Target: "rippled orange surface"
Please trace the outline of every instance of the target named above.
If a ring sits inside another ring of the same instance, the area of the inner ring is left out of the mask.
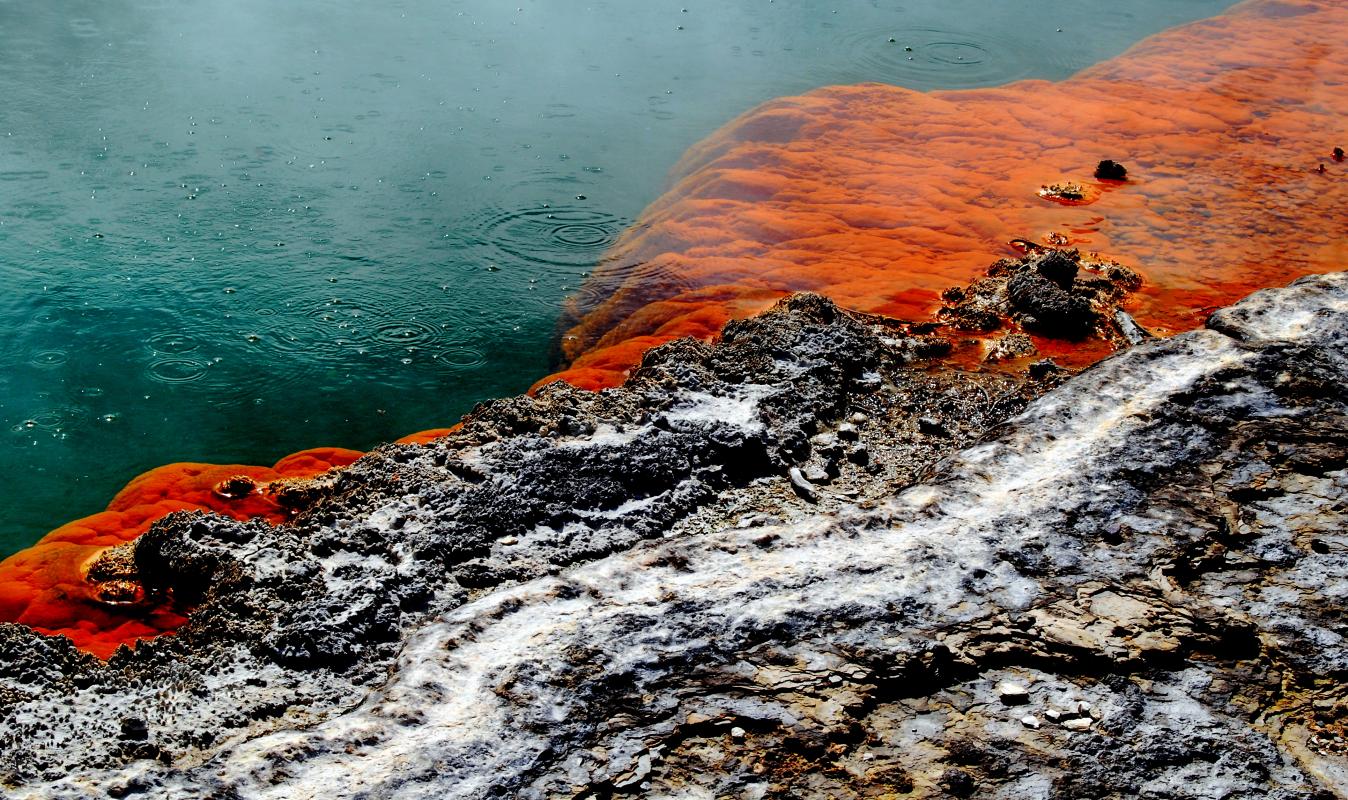
[[[1212,310],[1263,286],[1282,284],[1302,274],[1340,269],[1348,252],[1348,164],[1331,158],[1334,146],[1348,146],[1348,3],[1253,0],[1222,16],[1169,31],[1064,82],[1027,81],[993,89],[921,93],[879,84],[833,87],[768,103],[732,123],[686,155],[672,188],[625,234],[571,305],[575,326],[563,337],[568,369],[548,378],[594,389],[620,384],[648,348],[681,336],[713,338],[728,320],[753,315],[792,291],[818,291],[853,309],[914,319],[931,316],[941,289],[977,278],[1016,238],[1063,243],[1117,259],[1143,274],[1147,284],[1131,309],[1140,323],[1159,334],[1194,328]],[[183,619],[171,611],[111,607],[92,601],[83,569],[102,548],[132,540],[174,509],[206,509],[236,517],[285,521],[279,508],[259,494],[232,501],[211,490],[223,479],[243,474],[262,482],[310,475],[351,462],[359,453],[329,449],[295,454],[272,468],[178,464],[137,477],[103,512],[56,529],[35,546],[0,563],[0,618],[71,637],[81,647],[104,658],[120,644],[174,629]],[[1062,205],[1039,196],[1042,185],[1080,183],[1088,202]],[[1128,165],[1126,183],[1095,181],[1092,170],[1104,158]],[[403,441],[429,441],[447,429],[414,434]]]
[[[689,152],[675,172],[674,186],[623,237],[572,306],[576,323],[562,344],[571,368],[553,377],[591,388],[617,385],[650,346],[681,336],[713,337],[726,320],[757,313],[791,291],[818,291],[853,309],[916,319],[930,317],[942,289],[974,279],[1018,237],[1044,243],[1053,232],[1083,251],[1098,251],[1138,270],[1148,283],[1130,309],[1142,325],[1161,334],[1198,327],[1208,312],[1263,286],[1282,284],[1302,274],[1341,269],[1348,253],[1348,166],[1331,155],[1348,137],[1348,2],[1255,0],[1222,16],[1167,31],[1064,82],[1023,81],[1000,88],[922,93],[880,84],[832,87],[767,103],[736,120]],[[1094,201],[1066,206],[1038,196],[1042,185],[1078,183]],[[1095,181],[1093,168],[1103,159],[1120,161],[1130,169],[1125,183]]]

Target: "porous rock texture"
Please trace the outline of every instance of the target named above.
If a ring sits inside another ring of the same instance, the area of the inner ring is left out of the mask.
[[[307,508],[286,527],[182,513],[158,523],[135,547],[134,562],[145,587],[196,607],[180,633],[121,651],[105,664],[19,626],[0,627],[0,778],[9,797],[338,798],[609,798],[1097,797],[1322,798],[1348,796],[1343,719],[1348,706],[1342,601],[1348,592],[1348,536],[1343,533],[1348,457],[1348,277],[1337,273],[1262,292],[1213,316],[1207,329],[1136,346],[1073,377],[1054,369],[960,371],[932,360],[949,346],[925,329],[843,313],[823,298],[798,295],[759,317],[730,324],[717,346],[680,341],[651,352],[626,387],[595,394],[559,387],[478,408],[457,434],[428,446],[389,446],[307,487]]]

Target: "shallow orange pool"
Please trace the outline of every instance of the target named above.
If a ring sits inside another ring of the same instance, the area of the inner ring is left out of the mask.
[[[1348,252],[1348,166],[1331,155],[1348,137],[1348,4],[1310,0],[1254,0],[1219,17],[1172,29],[1064,82],[1024,81],[994,89],[921,93],[881,84],[830,87],[768,103],[744,115],[690,151],[676,170],[673,188],[642,215],[571,305],[575,323],[562,344],[571,367],[556,377],[587,387],[615,386],[649,346],[681,336],[712,337],[727,320],[756,313],[790,291],[816,290],[855,310],[912,318],[930,317],[942,288],[969,283],[1018,238],[1100,252],[1140,271],[1147,283],[1131,310],[1142,325],[1161,334],[1197,327],[1209,311],[1265,286],[1285,283],[1302,274],[1340,269]],[[1075,183],[1084,202],[1061,203],[1041,196],[1041,188]],[[1129,168],[1125,182],[1095,180],[1095,166],[1107,158]]]

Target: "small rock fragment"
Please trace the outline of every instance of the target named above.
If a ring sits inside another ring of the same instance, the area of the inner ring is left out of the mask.
[[[731,738],[735,740],[743,740],[746,736],[746,731],[742,727],[736,726],[731,728],[730,733]]]
[[[819,497],[814,488],[806,478],[799,467],[791,467],[789,471],[789,478],[793,488],[799,496],[808,501],[814,503],[818,502]]]
[[[617,778],[614,782],[614,787],[618,788],[622,788],[636,784],[643,780],[651,772],[651,757],[650,753],[643,753],[637,758],[637,762],[632,770]]]
[[[938,420],[932,417],[921,417],[918,421],[919,431],[925,435],[934,436],[949,436],[950,434],[946,427]]]
[[[144,719],[137,717],[128,717],[121,720],[120,725],[122,738],[134,741],[144,741],[148,739],[148,724]]]
[[[823,467],[817,466],[809,466],[804,470],[803,475],[806,480],[815,485],[821,485],[829,483],[831,479],[828,473]]]
[[[961,769],[951,768],[942,773],[939,783],[950,793],[957,797],[970,797],[976,789],[976,783],[970,774]]]
[[[1094,173],[1095,178],[1100,180],[1123,181],[1127,180],[1128,171],[1124,165],[1112,160],[1107,159],[1099,162]]]
[[[1038,352],[1031,338],[1023,333],[1012,333],[995,340],[992,344],[983,360],[988,363],[997,363],[1036,356]]]
[[[1091,726],[1093,722],[1089,717],[1075,717],[1062,722],[1063,727],[1073,731],[1079,732],[1088,730]]]
[[[1121,309],[1116,309],[1114,313],[1114,321],[1121,335],[1134,347],[1154,338],[1152,334],[1140,326],[1131,316]]]
[[[1035,715],[1026,715],[1021,717],[1020,721],[1025,728],[1033,730],[1038,730],[1041,726],[1041,722]]]
[[[1021,705],[1027,703],[1029,699],[1029,690],[1025,687],[1019,684],[1008,681],[1002,681],[997,685],[996,689],[999,696],[1003,703],[1009,705]]]
[[[1027,369],[1027,374],[1033,379],[1039,380],[1044,378],[1053,373],[1062,371],[1062,368],[1057,365],[1052,359],[1045,359],[1032,363]]]
[[[244,475],[237,475],[217,483],[212,490],[213,494],[222,499],[233,500],[246,497],[256,491],[257,487],[256,483],[251,477]]]

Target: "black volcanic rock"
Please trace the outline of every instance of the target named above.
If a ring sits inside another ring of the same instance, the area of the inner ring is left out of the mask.
[[[456,435],[427,446],[388,446],[294,495],[303,512],[283,528],[186,513],[162,520],[136,546],[134,562],[147,589],[197,605],[184,629],[99,662],[19,626],[0,626],[0,770],[7,797],[448,797],[595,798],[637,792],[655,796],[818,798],[882,796],[1316,798],[1345,785],[1343,711],[1348,708],[1341,596],[1348,583],[1344,510],[1348,480],[1348,278],[1339,274],[1303,280],[1214,314],[1208,329],[1136,346],[1080,374],[961,371],[929,360],[946,348],[920,328],[844,313],[822,298],[798,295],[762,316],[729,325],[717,346],[682,341],[651,352],[626,387],[593,394],[561,386],[479,407]],[[1076,275],[1033,260],[994,269],[995,289],[961,298],[1002,297],[1023,274],[1097,306],[1118,292],[1097,273]]]
[[[1139,343],[1148,336],[1120,307],[1129,295],[1142,286],[1137,273],[1113,261],[1084,259],[1076,249],[1037,248],[1022,259],[1003,259],[990,266],[987,275],[967,288],[951,288],[942,295],[946,305],[938,313],[940,319],[957,330],[983,334],[1009,327],[1012,337],[1020,336],[1016,329],[1049,338],[1077,341],[1089,338],[1106,339],[1122,346]],[[1004,337],[988,353],[989,362],[1034,355],[1033,347],[1015,346]]]
[[[1127,180],[1128,171],[1124,165],[1114,161],[1106,159],[1099,162],[1094,172],[1094,177],[1100,180],[1123,181]]]

